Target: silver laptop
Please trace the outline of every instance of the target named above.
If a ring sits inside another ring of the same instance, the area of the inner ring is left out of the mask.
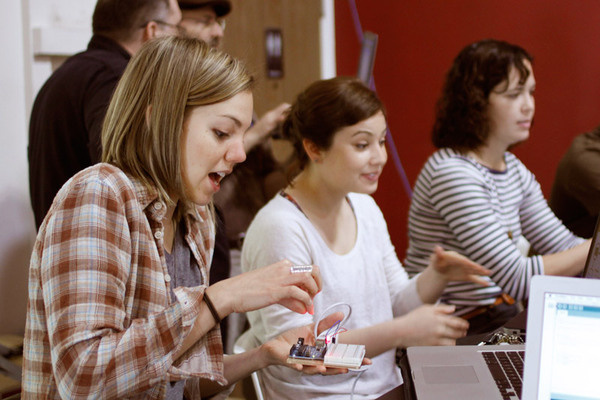
[[[599,369],[600,351],[600,280],[549,276],[535,276],[532,280],[530,290],[526,345],[412,347],[407,350],[417,400],[440,399],[565,399],[600,399]],[[524,355],[524,376],[520,378],[523,367],[518,360]],[[500,389],[496,381],[501,383]]]

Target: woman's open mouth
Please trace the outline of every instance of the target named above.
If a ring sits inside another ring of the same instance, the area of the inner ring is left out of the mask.
[[[226,176],[226,173],[222,172],[211,172],[213,173],[209,173],[209,177],[214,187],[217,192],[220,188],[220,183],[222,179]]]

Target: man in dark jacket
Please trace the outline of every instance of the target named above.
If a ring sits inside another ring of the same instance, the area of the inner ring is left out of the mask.
[[[175,0],[98,0],[93,15],[93,35],[86,50],[70,58],[51,75],[39,92],[33,106],[30,123],[28,152],[30,193],[37,228],[39,228],[57,192],[68,179],[81,170],[100,161],[102,152],[100,138],[103,120],[112,94],[131,56],[137,52],[144,42],[154,37],[169,34],[178,34],[181,12]]]

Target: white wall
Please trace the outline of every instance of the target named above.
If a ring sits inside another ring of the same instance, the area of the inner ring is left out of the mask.
[[[335,77],[336,73],[335,35],[335,13],[334,0],[322,0],[322,15],[320,23],[320,27],[321,37],[320,41],[321,55],[321,78],[326,79]]]
[[[33,57],[33,31],[41,32],[45,35],[60,34],[67,30],[73,32],[71,40],[60,41],[62,47],[83,49],[89,39],[90,23],[95,0],[3,0],[3,17],[0,26],[0,52],[2,59],[0,66],[0,171],[0,333],[20,333],[24,331],[27,298],[27,281],[29,260],[35,236],[35,226],[29,198],[27,152],[28,135],[27,130],[30,110],[34,95],[49,75],[57,60],[45,55]]]
[[[27,298],[27,283],[29,259],[35,238],[35,226],[29,198],[27,153],[29,112],[35,95],[52,71],[68,55],[84,49],[91,35],[91,17],[96,0],[2,0],[3,10],[3,20],[0,26],[0,53],[2,57],[0,64],[0,164],[0,333],[24,333]],[[333,34],[333,0],[324,0],[322,25],[323,63],[321,67],[323,78],[335,75],[335,48]]]
[[[0,140],[0,213],[0,333],[18,333],[23,331],[27,292],[27,279],[28,261],[34,235],[33,215],[29,203],[26,151],[27,140],[26,131],[27,122],[25,90],[26,86],[26,71],[24,49],[23,11],[21,2],[17,0],[3,1],[3,21],[0,28],[2,62],[0,64]]]

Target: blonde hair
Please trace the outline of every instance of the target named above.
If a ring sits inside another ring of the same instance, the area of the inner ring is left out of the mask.
[[[116,89],[109,106],[102,130],[103,161],[114,165],[138,179],[148,186],[157,188],[159,198],[169,205],[174,205],[171,194],[187,202],[187,197],[182,177],[181,164],[181,137],[186,112],[194,107],[213,104],[228,100],[237,94],[252,89],[254,80],[243,63],[227,54],[211,48],[200,40],[170,36],[152,40],[146,43],[130,62]]]

